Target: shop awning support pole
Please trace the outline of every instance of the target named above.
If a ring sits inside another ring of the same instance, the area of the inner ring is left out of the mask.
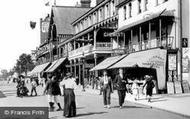
[[[179,10],[179,16],[178,14],[179,18],[179,49],[178,54],[179,52],[179,58],[178,56],[179,64],[178,62],[179,66],[178,64],[179,68],[178,67],[179,70],[179,76],[178,77],[181,83],[182,94],[183,93],[184,93],[183,87],[183,83],[182,70],[183,66],[182,68],[182,57],[183,59],[182,52],[182,32],[183,34],[182,29],[182,0],[178,0],[178,6],[179,4],[178,10],[179,8],[178,12]]]

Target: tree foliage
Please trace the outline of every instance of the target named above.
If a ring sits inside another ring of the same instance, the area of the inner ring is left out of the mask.
[[[19,58],[18,60],[17,58],[16,66],[14,68],[15,71],[20,74],[23,73],[27,73],[27,72],[32,70],[34,67],[35,66],[32,60],[31,55],[29,55],[24,53],[20,55]]]

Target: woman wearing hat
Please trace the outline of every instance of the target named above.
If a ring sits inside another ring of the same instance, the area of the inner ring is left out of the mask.
[[[76,116],[76,107],[75,96],[74,89],[76,89],[76,83],[74,79],[73,80],[72,75],[71,73],[67,73],[66,76],[62,82],[60,82],[60,86],[63,87],[64,91],[64,116],[67,117],[72,117]]]
[[[145,75],[144,79],[145,77],[145,82],[143,86],[143,90],[146,85],[146,94],[148,97],[148,102],[151,102],[151,100],[153,89],[155,85],[152,79],[153,77],[148,75]]]

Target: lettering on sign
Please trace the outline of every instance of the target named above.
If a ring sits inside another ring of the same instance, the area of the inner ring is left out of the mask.
[[[165,62],[163,58],[159,56],[153,56],[153,57],[149,59],[146,63],[142,63],[143,65],[147,65],[153,67],[151,68],[156,68],[163,67]]]
[[[44,33],[48,32],[49,28],[49,22],[42,22],[42,32]]]

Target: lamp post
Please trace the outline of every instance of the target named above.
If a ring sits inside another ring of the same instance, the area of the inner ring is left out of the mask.
[[[83,66],[82,71],[83,78],[82,85],[82,89],[83,87],[82,91],[85,91],[85,84],[84,86],[85,80],[85,58],[84,53],[83,51],[81,59],[82,63],[82,68]]]

